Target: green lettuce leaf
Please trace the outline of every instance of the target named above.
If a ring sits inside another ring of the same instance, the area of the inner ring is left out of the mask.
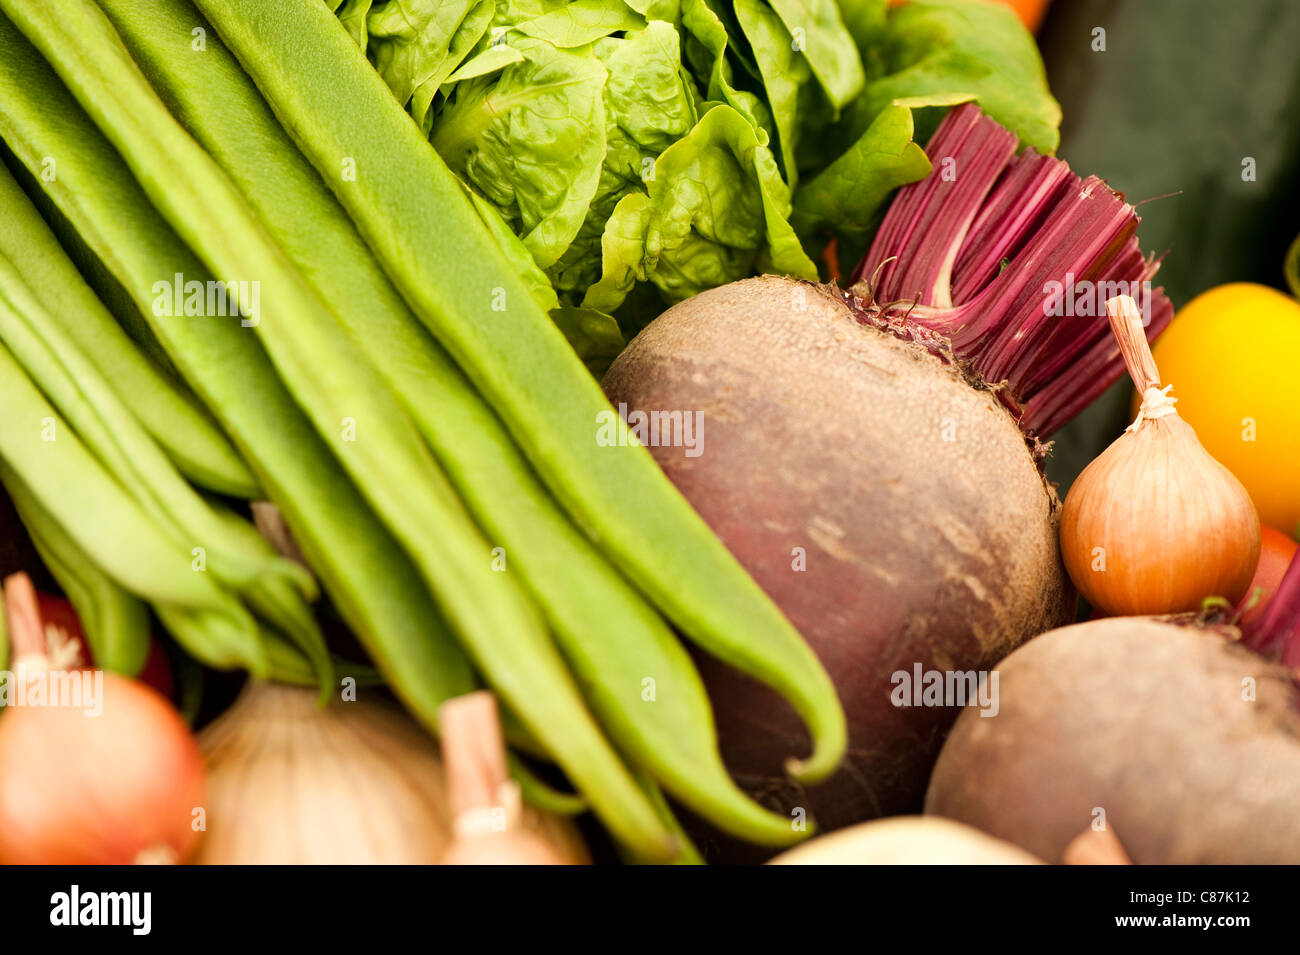
[[[1018,135],[1021,143],[1052,154],[1059,143],[1060,108],[1048,89],[1045,71],[1033,37],[1026,31],[1012,10],[1000,4],[969,2],[965,0],[913,0],[892,11],[879,42],[870,52],[871,72],[865,89],[852,108],[860,127],[855,139],[884,107],[898,99],[944,94],[965,94],[977,101],[984,112]]]
[[[687,135],[660,154],[645,193],[632,193],[619,201],[603,235],[603,274],[589,290],[582,304],[612,314],[638,282],[651,281],[669,302],[680,301],[700,291],[744,277],[759,269],[815,279],[816,270],[789,224],[790,196],[773,156],[747,118],[729,106],[719,105],[708,111]]]
[[[772,115],[767,105],[758,95],[735,87],[733,71],[728,55],[731,40],[724,21],[708,0],[682,0],[682,25],[687,34],[687,45],[684,51],[688,59],[699,64],[697,72],[706,89],[709,100],[727,104],[746,118],[758,133],[762,145],[767,145],[773,132]]]
[[[818,109],[812,86],[813,72],[805,55],[797,49],[792,36],[776,11],[760,0],[736,0],[734,9],[738,22],[750,45],[765,88],[775,127],[787,184],[793,187],[797,181],[796,149],[802,128],[812,115],[826,116],[825,111]]]
[[[644,179],[654,172],[655,158],[697,123],[696,95],[689,77],[682,71],[679,34],[667,21],[652,21],[643,29],[618,38],[608,37],[595,44],[595,53],[607,69],[608,79],[604,93],[606,153],[597,189],[582,229],[551,272],[558,291],[574,293],[577,300],[601,275],[601,239],[606,224],[618,201],[630,192],[644,190]]]
[[[855,97],[863,89],[864,73],[859,52],[841,17],[835,0],[769,0],[771,7],[777,14],[796,43],[796,48],[804,53],[807,61],[830,102],[838,110]]]
[[[368,43],[367,19],[375,0],[330,0],[340,21],[361,49],[366,50]]]
[[[531,20],[518,23],[515,28],[526,35],[547,41],[560,48],[570,48],[584,46],[617,32],[640,29],[646,21],[635,11],[624,3],[611,0],[575,0],[568,5]]]
[[[607,72],[589,48],[562,50],[544,41],[512,34],[506,41],[523,55],[523,60],[509,65],[496,74],[457,84],[436,122],[431,142],[450,167],[497,207],[505,219],[517,230],[539,267],[550,268],[572,243],[584,221],[598,185],[606,152],[603,95]]]
[[[398,99],[427,132],[430,124],[429,110],[440,86],[475,48],[487,31],[495,10],[494,0],[391,0],[372,10],[365,21],[369,36],[368,52],[377,70]]]
[[[892,104],[880,112],[866,132],[853,146],[800,188],[795,197],[793,223],[799,234],[808,235],[820,230],[830,229],[842,233],[862,233],[874,224],[877,212],[895,188],[920,179],[929,173],[931,165],[923,149],[913,139],[912,109]]]

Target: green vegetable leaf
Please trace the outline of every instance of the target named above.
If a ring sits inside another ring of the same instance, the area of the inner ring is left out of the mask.
[[[1051,154],[1059,143],[1060,108],[1048,89],[1044,68],[1034,40],[1009,8],[1000,4],[969,2],[965,0],[914,0],[892,11],[878,45],[869,51],[870,69],[867,86],[853,106],[856,139],[882,109],[895,100],[937,94],[966,94],[977,101],[985,113],[1016,133],[1022,143]]]
[[[531,20],[520,23],[514,28],[526,35],[547,41],[558,47],[567,48],[583,46],[619,31],[636,30],[645,25],[644,19],[624,3],[615,3],[608,0],[575,0],[566,6]]]
[[[394,94],[423,128],[429,129],[429,109],[439,88],[478,44],[487,31],[495,9],[494,0],[391,0],[372,11],[366,21],[369,37],[369,54],[376,68]]]
[[[331,0],[339,19],[362,50],[366,50],[368,41],[367,19],[375,0],[345,0],[339,5],[338,0]]]
[[[563,333],[578,355],[597,379],[601,378],[612,362],[622,350],[626,343],[615,319],[609,315],[593,309],[564,306],[551,311],[550,316]]]
[[[799,235],[809,236],[820,230],[830,229],[851,240],[862,240],[870,227],[874,225],[878,211],[895,188],[922,178],[930,172],[931,165],[922,147],[915,142],[912,107],[954,105],[970,97],[924,97],[892,104],[880,112],[865,133],[844,153],[796,192],[792,222]]]
[[[688,58],[705,61],[706,67],[702,72],[707,80],[707,95],[710,100],[726,103],[745,117],[758,133],[762,145],[767,146],[773,131],[771,113],[766,103],[753,93],[735,87],[731,64],[727,57],[729,38],[725,23],[707,0],[682,0],[682,26],[698,48],[691,58],[692,46],[687,49]]]
[[[861,56],[867,51],[874,48],[885,28],[886,16],[889,4],[888,0],[837,0],[841,18]]]
[[[839,110],[863,89],[864,73],[858,50],[840,15],[835,0],[769,0],[771,7],[777,13],[793,40],[793,48],[806,54],[807,61],[830,101]]]
[[[813,75],[807,59],[798,49],[789,31],[773,9],[759,0],[735,0],[735,11],[737,19],[751,47],[765,87],[777,134],[786,181],[792,188],[798,180],[795,153],[801,127],[806,117],[817,112],[817,105],[809,100],[810,85]]]
[[[508,42],[525,57],[495,75],[458,84],[439,115],[431,143],[454,170],[492,202],[518,231],[537,264],[546,269],[556,262],[576,237],[596,192],[606,152],[603,93],[607,72],[589,50],[564,50],[532,37],[512,35]]]
[[[691,80],[681,71],[679,34],[668,22],[652,21],[643,29],[619,38],[606,38],[596,43],[595,52],[610,74],[605,91],[606,154],[597,190],[580,233],[551,272],[558,290],[575,292],[578,298],[601,274],[601,238],[607,221],[619,200],[630,192],[644,189],[644,180],[653,173],[656,157],[693,127],[698,119]]]
[[[444,92],[459,82],[497,73],[512,64],[521,62],[525,59],[524,55],[512,46],[504,43],[497,43],[489,46],[481,52],[471,57],[443,82],[440,90]]]
[[[817,273],[789,224],[790,196],[772,155],[746,117],[730,107],[719,105],[710,110],[686,136],[672,145],[658,159],[646,193],[632,193],[618,202],[602,240],[604,270],[600,281],[589,289],[583,305],[613,313],[639,280],[652,282],[669,301],[679,301],[702,290],[742,278],[758,268],[814,279]]]

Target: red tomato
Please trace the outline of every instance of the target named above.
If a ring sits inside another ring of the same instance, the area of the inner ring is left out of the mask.
[[[79,642],[81,649],[80,665],[91,666],[95,662],[78,616],[71,603],[65,598],[39,592],[37,596],[40,614],[45,625],[59,628],[70,638]],[[165,652],[157,640],[151,640],[149,653],[141,671],[135,678],[156,690],[166,698],[171,701],[174,688],[171,671]]]
[[[1242,601],[1242,606],[1248,605],[1257,587],[1263,589],[1260,597],[1251,608],[1242,614],[1242,621],[1246,622],[1257,616],[1268,603],[1300,546],[1288,536],[1266,525],[1261,525],[1261,553],[1255,574]]]

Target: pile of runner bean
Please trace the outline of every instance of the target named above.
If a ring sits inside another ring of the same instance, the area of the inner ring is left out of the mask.
[[[527,255],[494,210],[476,201],[448,170],[325,4],[312,0],[156,0],[0,0],[0,125],[9,171],[0,166],[0,478],[46,562],[82,615],[97,663],[128,673],[140,667],[148,644],[146,604],[183,650],[204,664],[335,691],[340,672],[318,624],[317,583],[405,706],[433,731],[440,702],[486,683],[500,696],[516,750],[558,766],[631,859],[665,861],[690,854],[662,792],[730,834],[774,847],[806,837],[807,828],[761,809],[733,785],[718,756],[709,703],[681,637],[779,690],[809,724],[813,753],[791,753],[790,773],[812,782],[832,771],[844,750],[844,719],[828,678],[801,638],[633,440],[597,441],[611,411],[599,387],[541,305]],[[219,279],[242,291],[236,315],[174,314],[169,288]],[[250,500],[276,505],[312,572],[276,553],[248,519]],[[575,804],[515,764],[526,794],[555,806]]]

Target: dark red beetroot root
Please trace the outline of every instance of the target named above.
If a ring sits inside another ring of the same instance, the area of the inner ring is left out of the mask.
[[[826,828],[919,808],[928,771],[957,710],[948,706],[894,707],[895,674],[941,676],[987,669],[1024,639],[1073,618],[1074,599],[1060,564],[1056,535],[1058,500],[1041,475],[1041,443],[1122,374],[1123,362],[1105,316],[1105,297],[1127,291],[1140,300],[1152,339],[1173,316],[1168,298],[1150,284],[1158,264],[1139,251],[1135,208],[1094,176],[1083,180],[1058,159],[1018,149],[1015,135],[967,104],[950,110],[927,146],[933,173],[898,192],[854,278],[852,293],[771,277],[736,283],[676,305],[644,330],[611,367],[604,386],[635,428],[646,424],[634,411],[701,415],[696,456],[650,428],[643,436],[670,477],[807,638],[835,680],[850,723],[850,756],[840,774],[810,794],[796,791],[782,774],[780,760],[808,745],[792,714],[774,695],[710,660],[700,660],[716,709],[724,754],[745,787],[777,807],[806,806]]]
[[[741,784],[773,807],[806,806],[824,828],[919,808],[930,768],[957,709],[892,705],[895,671],[988,669],[1027,637],[1070,620],[1075,609],[1056,544],[1058,501],[1018,425],[994,395],[932,352],[942,341],[917,325],[905,330],[926,345],[903,341],[851,309],[843,293],[767,276],[709,291],[671,309],[644,330],[613,365],[603,383],[610,399],[629,408],[702,412],[699,456],[673,446],[651,447],[659,464],[816,650],[837,684],[850,725],[850,754],[843,769],[826,784],[802,793],[782,773],[782,760],[809,747],[800,721],[773,692],[710,659],[700,660],[717,715],[724,756]]]
[[[925,811],[962,821],[1022,847],[1049,862],[1058,862],[1071,839],[1100,821],[1117,833],[1136,864],[1300,864],[1300,691],[1292,671],[1231,640],[1236,631],[1194,627],[1144,618],[1110,618],[1066,627],[1035,639],[1000,664],[1000,712],[989,718],[969,710],[960,716],[937,762]]]

